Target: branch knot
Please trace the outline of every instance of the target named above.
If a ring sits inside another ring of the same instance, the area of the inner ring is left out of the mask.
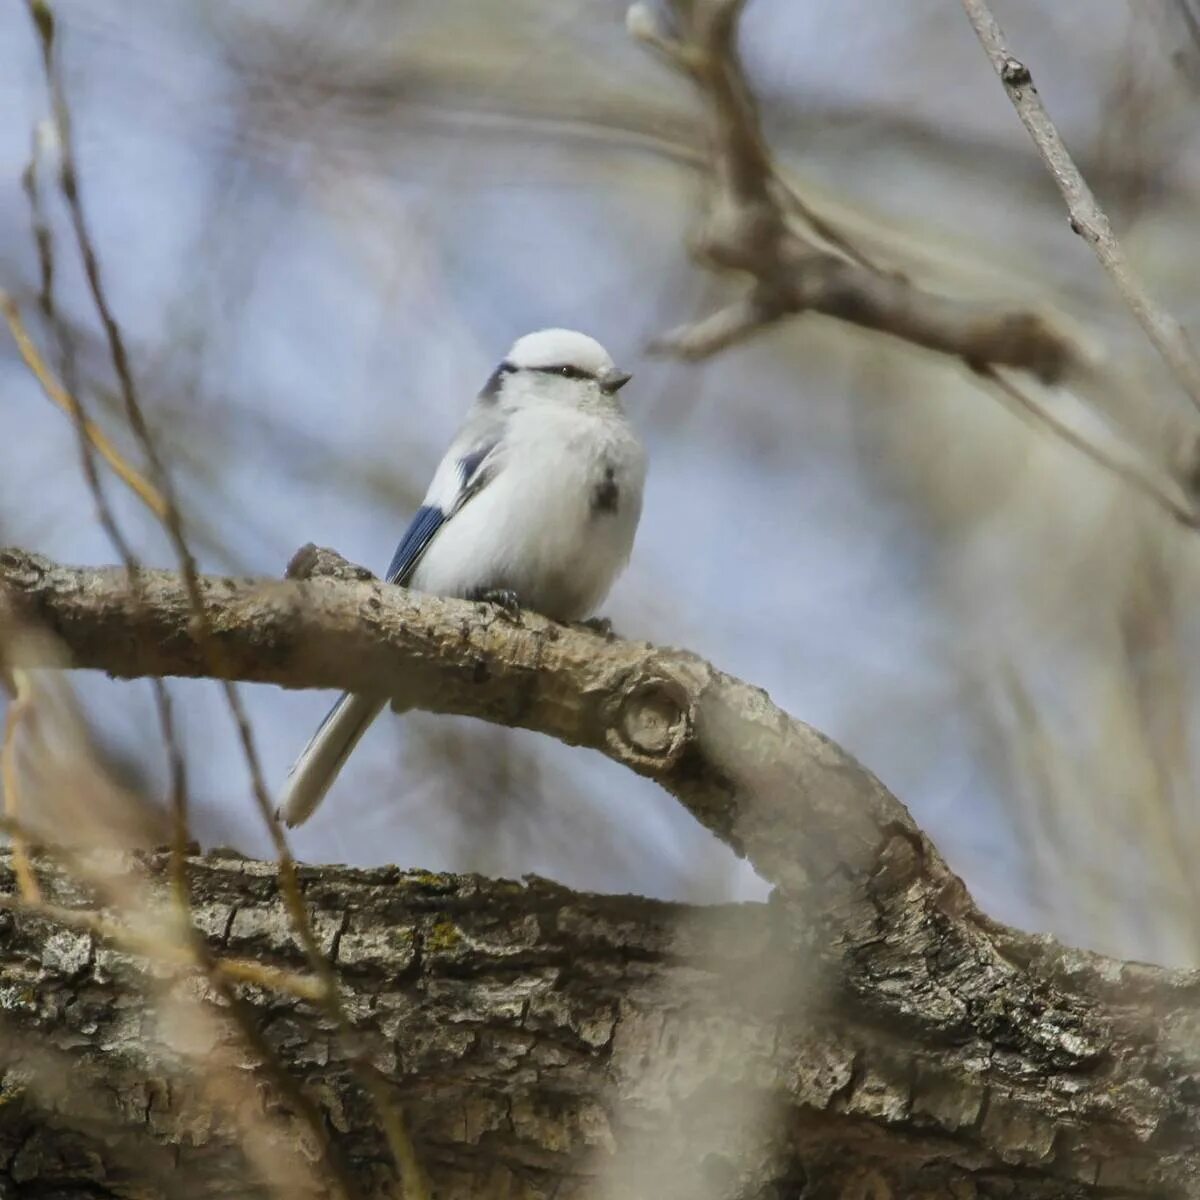
[[[1007,87],[1022,87],[1032,84],[1031,72],[1023,63],[1013,57],[1009,57],[1003,62],[1000,73],[1002,80]]]
[[[617,755],[632,766],[644,769],[663,770],[673,765],[688,740],[694,725],[694,713],[688,690],[680,681],[665,675],[640,675],[630,686],[622,687],[612,701],[614,711],[608,723],[607,740]]]

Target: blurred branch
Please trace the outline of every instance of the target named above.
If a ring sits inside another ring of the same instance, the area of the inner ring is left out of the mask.
[[[253,799],[275,847],[281,892],[286,900],[292,924],[314,975],[321,980],[323,1007],[348,1047],[354,1034],[343,1008],[333,972],[315,937],[296,875],[295,862],[269,796],[250,721],[230,675],[220,667],[224,648],[212,635],[201,598],[198,569],[189,542],[171,474],[151,432],[138,393],[131,359],[103,280],[100,259],[83,204],[72,122],[58,61],[58,29],[56,15],[47,0],[25,0],[38,41],[59,155],[59,183],[66,204],[89,293],[103,330],[129,427],[142,452],[163,505],[161,523],[175,552],[186,594],[189,626],[222,689],[248,771]],[[377,1084],[375,1072],[358,1054],[349,1053],[350,1065],[377,1109],[380,1124],[387,1131],[389,1147],[401,1172],[404,1200],[427,1200],[427,1189],[404,1130],[403,1119]],[[189,894],[184,859],[188,838],[187,794],[165,689],[156,682],[164,732],[176,771],[172,798],[174,891],[182,928],[192,934],[188,916]],[[130,578],[140,598],[142,576],[126,546],[123,553]],[[205,961],[198,942],[194,947],[199,965],[208,967],[209,979],[219,988],[226,985]],[[85,438],[85,468],[98,501],[103,506],[91,467]],[[45,247],[39,245],[43,263],[44,286],[47,291]],[[83,415],[76,401],[75,411],[82,438]],[[349,1197],[350,1191],[339,1183],[338,1193]]]
[[[985,0],[962,0],[964,10],[1015,108],[1066,203],[1072,229],[1090,245],[1131,311],[1194,405],[1200,410],[1200,364],[1181,324],[1152,298],[1131,268],[1105,214],[1070,155],[1041,100],[1027,67],[1012,55],[996,20]]]
[[[646,4],[633,4],[628,15],[629,30],[694,82],[707,108],[711,183],[705,214],[690,239],[694,254],[712,268],[744,272],[752,279],[749,295],[728,309],[694,325],[672,331],[656,342],[656,349],[690,358],[703,358],[788,315],[815,312],[893,336],[925,348],[961,358],[971,364],[1019,367],[1050,383],[1060,379],[1076,364],[1077,352],[1071,341],[1041,316],[924,291],[899,274],[878,269],[825,219],[819,219],[778,174],[763,138],[756,102],[746,81],[736,47],[737,24],[743,0],[673,0],[673,28],[662,29]]]
[[[1044,317],[1032,311],[1009,310],[920,289],[899,273],[884,271],[862,254],[828,218],[820,217],[779,174],[764,139],[755,99],[743,72],[735,40],[744,0],[669,0],[673,26],[662,29],[646,4],[636,3],[628,10],[628,30],[695,83],[707,110],[711,180],[705,213],[690,239],[695,256],[715,269],[739,271],[751,277],[749,291],[726,307],[655,341],[654,348],[688,359],[702,359],[747,338],[787,316],[812,311],[961,359],[1045,429],[1141,493],[1187,527],[1200,528],[1200,517],[1175,473],[1190,485],[1189,463],[1174,464],[1168,480],[1110,453],[1075,432],[1034,395],[1003,373],[1005,369],[1024,370],[1045,384],[1096,379],[1096,367],[1076,344]],[[1190,371],[1186,343],[1180,340],[1178,359]],[[1200,370],[1196,371],[1197,395],[1200,399]]]
[[[85,437],[118,477],[136,494],[153,514],[161,520],[165,515],[166,506],[157,489],[134,467],[128,463],[96,423],[84,415],[78,401],[52,374],[26,330],[16,303],[5,293],[0,290],[0,306],[22,359],[38,381],[48,398],[80,426]]]
[[[1183,526],[1193,529],[1200,528],[1200,516],[1183,491],[1171,481],[1166,487],[1141,465],[1121,458],[1101,448],[1082,436],[1002,372],[985,365],[978,370],[979,376],[1013,402],[1016,408],[1104,470],[1110,472],[1140,494],[1158,506]]]
[[[0,680],[6,684],[11,696],[4,724],[3,743],[0,747],[0,777],[4,791],[4,818],[9,823],[19,820],[21,808],[15,743],[18,728],[29,712],[32,704],[32,686],[29,673],[18,668],[10,672],[0,670]],[[15,829],[10,835],[12,839],[12,863],[20,897],[26,903],[38,903],[41,899],[41,893],[30,859],[26,839]]]

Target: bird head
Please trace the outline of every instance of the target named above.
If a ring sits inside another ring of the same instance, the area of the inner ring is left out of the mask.
[[[481,392],[481,398],[503,400],[521,399],[583,408],[598,402],[615,403],[615,394],[632,376],[618,369],[607,351],[594,339],[580,332],[554,328],[530,333],[516,341]]]

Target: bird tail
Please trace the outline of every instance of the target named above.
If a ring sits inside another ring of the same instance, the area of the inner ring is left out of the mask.
[[[321,802],[348,757],[368,727],[386,703],[376,697],[345,693],[337,701],[291,768],[278,811],[279,816],[291,827],[299,825],[309,818]]]

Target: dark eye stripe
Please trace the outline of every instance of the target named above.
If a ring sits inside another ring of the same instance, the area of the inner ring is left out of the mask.
[[[531,368],[539,372],[579,380],[595,378],[593,374],[578,367],[568,364],[560,364]]]

